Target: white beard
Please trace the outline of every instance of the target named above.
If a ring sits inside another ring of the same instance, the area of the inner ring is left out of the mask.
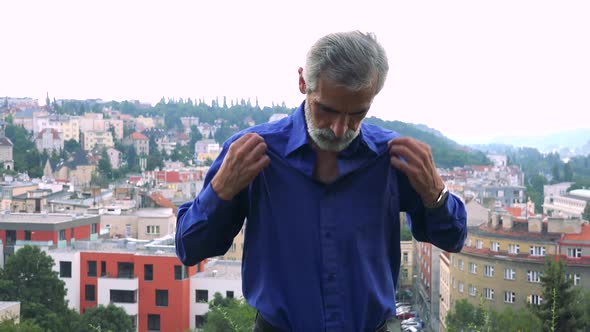
[[[307,99],[305,102],[304,110],[308,133],[318,147],[323,150],[337,152],[342,151],[347,148],[358,135],[360,132],[360,124],[356,130],[352,130],[347,128],[342,138],[337,138],[334,132],[329,128],[318,128],[315,123]]]

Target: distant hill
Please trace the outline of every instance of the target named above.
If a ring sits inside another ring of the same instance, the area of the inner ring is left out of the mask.
[[[518,137],[512,136],[498,137],[491,140],[491,143],[496,143],[507,144],[519,147],[530,147],[535,148],[543,152],[547,152],[558,151],[563,154],[564,149],[571,150],[576,154],[586,154],[590,153],[590,128],[581,128],[572,130],[526,137]]]
[[[482,165],[491,163],[484,153],[472,148],[460,145],[454,141],[446,137],[439,132],[423,125],[417,125],[396,121],[387,121],[374,117],[365,118],[366,123],[377,125],[387,129],[393,130],[404,136],[412,137],[422,141],[430,145],[433,152],[433,158],[437,166],[443,168],[450,168],[458,166],[462,166],[472,164]]]

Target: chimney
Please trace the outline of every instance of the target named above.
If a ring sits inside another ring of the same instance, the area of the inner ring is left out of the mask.
[[[512,215],[505,215],[503,218],[502,224],[502,228],[506,230],[512,229],[513,227],[513,223],[514,223]]]
[[[581,230],[582,220],[577,218],[549,218],[548,223],[548,233],[561,233],[576,234],[580,234]]]
[[[528,232],[533,233],[541,233],[542,229],[542,222],[540,218],[536,217],[531,217],[527,220],[528,224]]]
[[[491,227],[494,229],[496,229],[499,223],[499,221],[501,217],[497,212],[495,212],[492,214],[491,221]]]

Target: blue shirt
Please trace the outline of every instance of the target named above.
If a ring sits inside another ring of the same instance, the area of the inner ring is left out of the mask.
[[[247,218],[242,268],[243,293],[248,303],[259,311],[267,322],[286,331],[372,331],[381,323],[395,314],[395,293],[400,267],[400,211],[406,211],[412,217],[409,223],[413,236],[419,241],[427,241],[447,251],[456,252],[461,251],[466,235],[466,214],[463,202],[452,194],[441,208],[430,210],[424,208],[420,198],[410,185],[407,177],[391,166],[387,142],[399,135],[372,125],[362,124],[360,134],[338,157],[339,178],[329,185],[314,180],[315,153],[309,145],[302,104],[292,115],[279,121],[256,126],[236,135],[228,140],[207,174],[202,191],[195,200],[184,204],[179,209],[177,219],[176,248],[178,257],[185,265],[193,265],[206,258],[225,254]],[[221,200],[213,190],[210,183],[221,164],[230,144],[247,132],[255,132],[264,138],[271,162],[248,187],[230,201]]]

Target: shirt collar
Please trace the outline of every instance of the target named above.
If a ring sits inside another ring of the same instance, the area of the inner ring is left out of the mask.
[[[306,125],[304,110],[305,101],[303,101],[292,116],[292,126],[289,135],[289,139],[285,149],[285,156],[287,156],[301,147],[308,144],[307,123]],[[374,153],[378,155],[379,153],[378,149],[372,139],[365,134],[365,130],[363,130],[364,124],[361,124],[361,128],[359,136],[343,151],[340,153],[346,156],[354,154],[361,147],[365,147]]]

